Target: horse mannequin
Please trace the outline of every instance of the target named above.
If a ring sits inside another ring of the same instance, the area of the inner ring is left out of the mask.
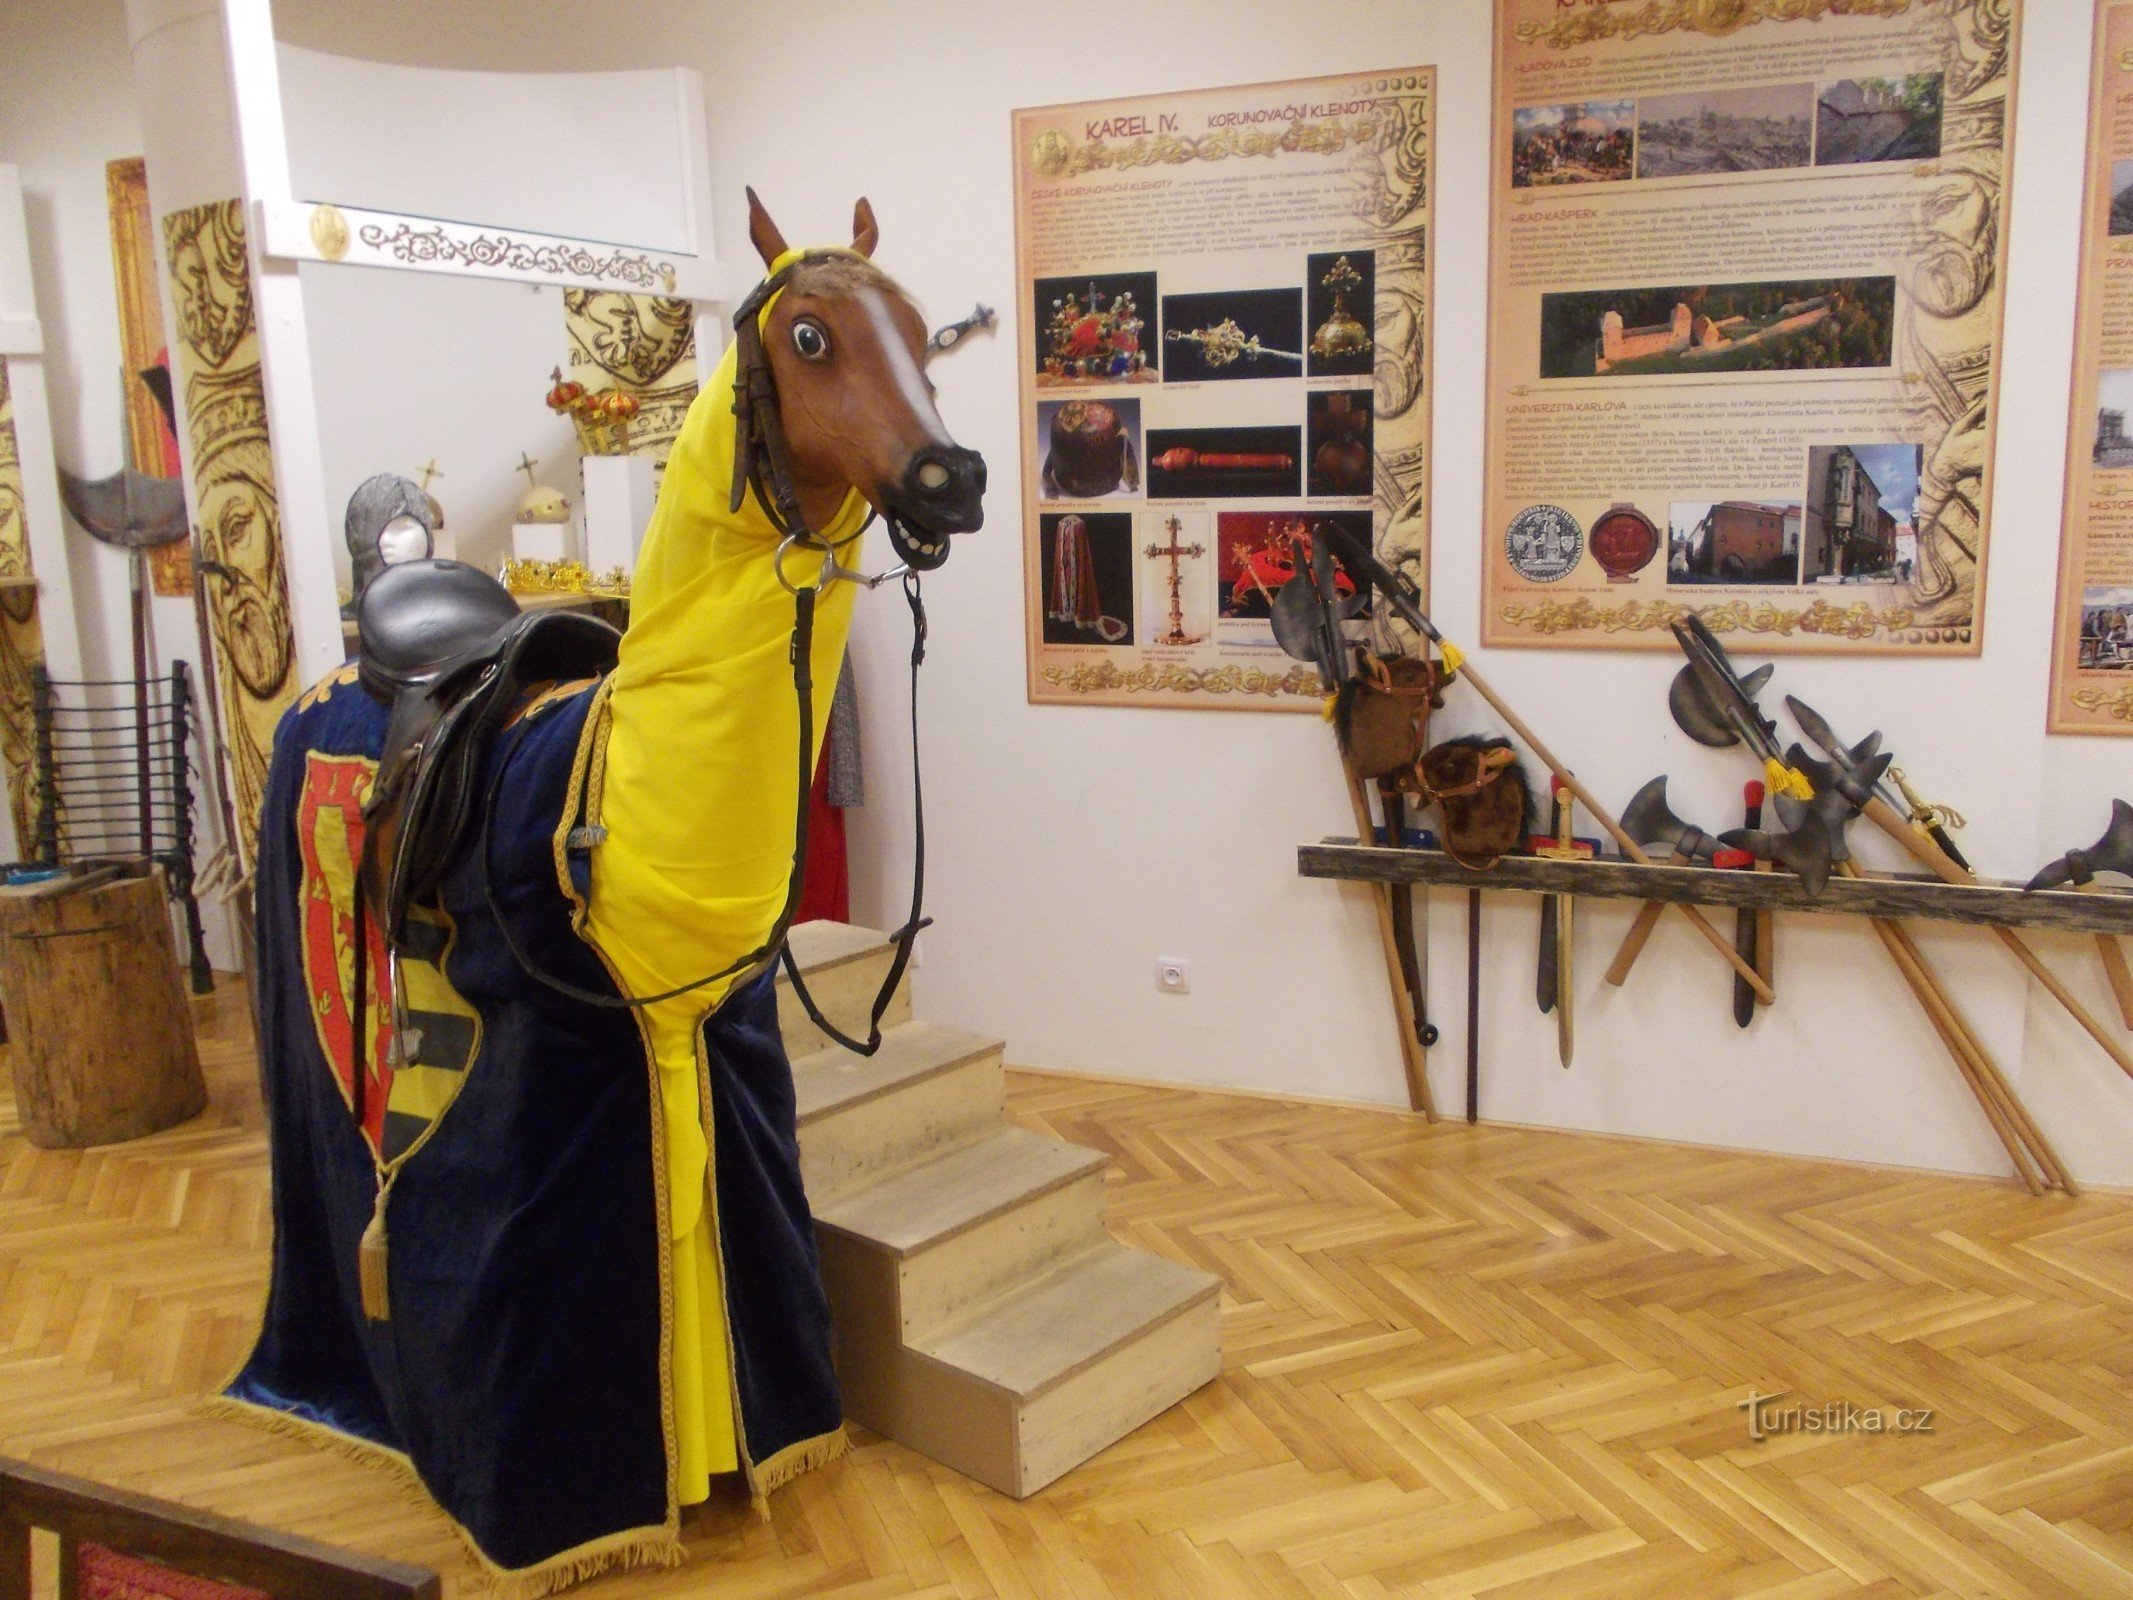
[[[392,932],[394,960],[357,910],[356,874],[388,717],[343,668],[305,695],[280,728],[260,844],[258,1012],[273,1139],[278,1244],[264,1330],[225,1402],[236,1413],[414,1468],[496,1578],[533,1595],[612,1565],[678,1560],[679,1507],[706,1498],[714,1475],[738,1472],[755,1498],[841,1451],[843,1440],[771,975],[757,955],[784,925],[809,753],[819,754],[856,599],[860,536],[877,513],[902,566],[924,573],[981,524],[985,463],[947,433],[924,368],[927,326],[911,299],[871,262],[878,226],[861,199],[848,248],[795,251],[751,190],[749,235],[768,273],[678,436],[633,578],[630,623],[604,676],[536,686],[481,754],[479,841]],[[803,637],[816,694],[804,749],[794,660]],[[387,595],[448,562],[391,567],[374,592]]]
[[[755,947],[772,927],[788,889],[793,824],[784,778],[797,730],[792,696],[781,691],[792,604],[781,582],[812,583],[820,558],[800,549],[785,552],[753,493],[733,515],[732,347],[677,444],[633,580],[631,615],[607,707],[605,787],[591,821],[609,834],[595,852],[588,932],[634,994],[662,994]],[[850,251],[799,258],[750,189],[750,237],[769,274],[792,273],[761,319],[761,344],[774,376],[800,514],[824,545],[846,552],[873,508],[888,516],[899,558],[920,570],[945,560],[948,536],[982,523],[983,458],[954,444],[938,414],[922,360],[928,328],[912,301],[869,261],[879,232],[869,203],[857,202]],[[665,1089],[677,1312],[674,1365],[686,1501],[702,1497],[692,1417],[705,1415],[708,1472],[734,1469],[722,1332],[710,1294],[714,1224],[703,1212],[706,1151],[695,1042],[700,1023],[732,987],[729,983],[675,997],[645,1014]],[[846,646],[856,588],[840,582],[818,598],[813,646],[815,683],[834,684]],[[682,729],[691,743],[736,756],[710,771],[674,758]],[[830,696],[816,696],[814,749],[821,750]],[[763,693],[736,695],[735,676],[745,671],[764,679]],[[692,1297],[705,1308],[700,1336],[689,1337]]]

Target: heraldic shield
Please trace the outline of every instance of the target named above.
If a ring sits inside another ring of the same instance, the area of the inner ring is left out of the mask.
[[[365,1039],[359,1052],[354,1037],[357,1004],[355,874],[364,836],[362,808],[376,776],[377,762],[364,756],[309,753],[296,819],[303,878],[301,936],[303,974],[319,1044],[344,1104],[355,1114],[357,1063],[364,1074],[362,1132],[380,1169],[390,1169],[413,1153],[456,1098],[480,1045],[479,1015],[452,987],[443,973],[454,930],[443,912],[417,908],[410,922],[411,948],[393,963],[376,921],[365,918],[367,953],[361,996]]]

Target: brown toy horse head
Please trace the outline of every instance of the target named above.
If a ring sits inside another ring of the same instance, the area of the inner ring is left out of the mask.
[[[863,197],[855,205],[851,252],[830,252],[798,262],[761,328],[761,343],[772,373],[801,510],[810,528],[824,527],[854,487],[886,518],[899,559],[923,571],[946,558],[948,536],[975,531],[982,525],[986,467],[981,455],[956,443],[939,416],[925,366],[926,322],[910,296],[869,260],[879,233],[871,207]],[[788,249],[781,232],[751,188],[749,237],[769,270]]]

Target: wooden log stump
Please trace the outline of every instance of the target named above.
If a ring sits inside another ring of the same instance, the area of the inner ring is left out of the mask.
[[[0,991],[10,1024],[10,1046],[18,1112],[28,1141],[42,1148],[79,1148],[120,1142],[160,1131],[199,1114],[207,1098],[190,1014],[161,883],[152,875],[81,889],[52,885],[0,888]]]

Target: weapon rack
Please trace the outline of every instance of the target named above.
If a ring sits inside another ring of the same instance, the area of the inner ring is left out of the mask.
[[[1467,868],[1440,850],[1359,843],[1353,836],[1336,836],[1298,846],[1298,873],[1309,878],[1490,889],[1726,907],[1929,920],[2133,936],[2133,891],[2100,888],[2026,891],[2005,879],[1955,885],[1927,875],[1883,874],[1831,878],[1819,895],[1810,895],[1799,879],[1787,872],[1755,872],[1660,864],[1648,866],[1617,858],[1576,861],[1509,855],[1485,871]]]
[[[188,663],[179,660],[166,678],[58,680],[39,667],[32,669],[33,754],[36,804],[33,840],[24,841],[31,859],[44,866],[148,862],[161,868],[167,896],[184,917],[192,991],[205,994],[213,989],[194,885],[193,763],[194,695]]]

